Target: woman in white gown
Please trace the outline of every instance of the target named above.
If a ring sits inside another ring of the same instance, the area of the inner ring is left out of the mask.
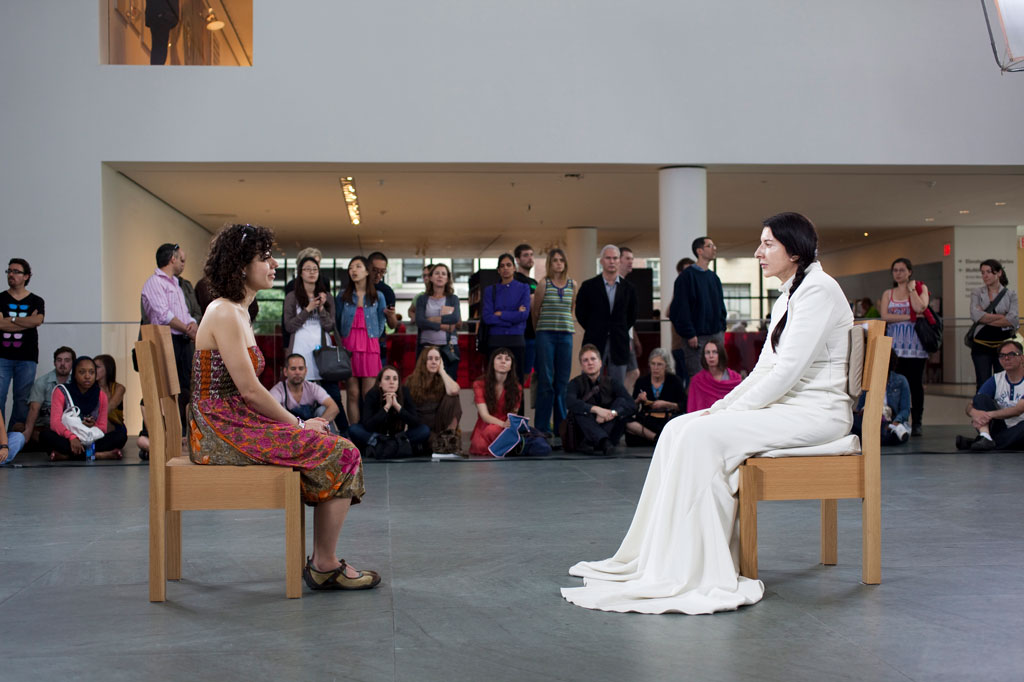
[[[748,457],[776,448],[824,444],[850,433],[852,418],[851,400],[846,393],[848,334],[853,318],[847,299],[836,281],[823,272],[817,260],[817,236],[813,224],[801,214],[785,213],[766,219],[756,254],[764,275],[781,279],[780,297],[773,306],[769,334],[753,372],[739,386],[704,412],[687,414],[670,421],[659,440],[631,526],[614,557],[603,561],[577,563],[569,574],[584,578],[584,587],[562,588],[562,597],[581,607],[618,612],[705,614],[759,602],[764,592],[763,582],[738,576],[736,517],[737,467]]]

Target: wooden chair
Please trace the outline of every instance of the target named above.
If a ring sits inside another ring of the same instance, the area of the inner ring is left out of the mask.
[[[149,597],[151,602],[166,602],[166,581],[181,579],[181,510],[285,509],[285,548],[286,594],[288,598],[300,598],[302,594],[302,571],[305,552],[304,511],[300,495],[300,473],[292,468],[268,465],[238,466],[194,465],[187,456],[182,456],[181,429],[177,404],[179,389],[169,326],[143,325],[140,341],[135,344],[144,401],[144,413],[151,443],[149,467]]]
[[[851,332],[851,375],[848,390],[856,401],[862,388],[867,391],[860,443],[852,435],[828,445],[778,451],[746,460],[740,467],[739,496],[740,548],[740,574],[750,578],[758,578],[757,533],[757,503],[761,500],[786,500],[819,499],[821,503],[821,563],[827,565],[837,564],[837,499],[862,498],[862,583],[879,584],[881,580],[881,508],[880,431],[892,339],[885,336],[885,322],[877,320],[854,326]],[[865,361],[861,364],[856,361],[861,352]],[[862,367],[862,375],[858,376],[857,366]],[[849,454],[839,455],[845,449]]]

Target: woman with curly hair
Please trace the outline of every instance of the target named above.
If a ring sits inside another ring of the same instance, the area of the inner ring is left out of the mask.
[[[383,296],[378,296],[372,280],[369,261],[365,257],[357,256],[351,259],[348,270],[349,281],[343,292],[338,295],[336,303],[336,326],[351,357],[352,376],[348,381],[347,390],[348,418],[351,425],[360,422],[360,404],[363,397],[374,386],[376,378],[382,368],[380,341],[386,326],[385,308],[386,304]]]
[[[264,359],[256,344],[247,309],[258,291],[272,288],[277,262],[272,256],[273,233],[265,227],[232,224],[214,236],[204,272],[216,298],[206,310],[197,334],[193,374],[194,391],[189,408],[190,459],[197,464],[232,465],[266,464],[292,467],[300,470],[303,502],[315,508],[313,554],[308,560],[302,575],[310,589],[369,589],[381,581],[374,571],[357,571],[335,556],[338,537],[351,503],[358,503],[364,492],[360,453],[350,441],[329,433],[326,420],[316,418],[304,421],[285,410],[260,383],[258,377],[265,367]]]
[[[428,345],[420,352],[414,369],[407,380],[406,384],[417,407],[421,421],[430,427],[431,446],[434,453],[458,454],[462,452],[462,436],[459,426],[462,410],[459,398],[460,388],[457,382],[446,371],[440,350],[437,346]]]
[[[516,412],[520,407],[522,395],[522,388],[516,374],[516,365],[512,350],[505,348],[498,348],[491,353],[485,374],[473,382],[474,399],[478,412],[478,418],[471,437],[470,455],[491,456],[488,447],[510,424],[507,414]]]

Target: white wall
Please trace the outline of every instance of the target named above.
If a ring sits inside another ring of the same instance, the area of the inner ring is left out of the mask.
[[[74,264],[100,262],[102,161],[544,162],[706,164],[1023,164],[1024,143],[1014,132],[1024,100],[1020,77],[1001,77],[992,60],[979,6],[957,0],[866,0],[843,3],[764,2],[680,3],[669,0],[569,3],[530,0],[514,3],[289,1],[255,0],[253,68],[100,66],[100,12],[93,2],[0,2],[0,57],[5,65],[0,102],[0,225],[17,249],[59,290],[71,285]],[[61,318],[100,319],[100,299],[53,299],[48,312]]]

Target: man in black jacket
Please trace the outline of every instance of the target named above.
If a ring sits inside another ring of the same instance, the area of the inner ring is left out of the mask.
[[[632,415],[635,409],[635,404],[621,381],[609,376],[601,377],[602,363],[600,353],[595,346],[587,344],[582,347],[579,357],[583,373],[570,381],[567,388],[566,407],[570,415],[570,425],[574,423],[581,437],[582,451],[592,450],[607,455],[618,442],[625,430],[626,419]]]
[[[591,344],[596,347],[609,376],[617,379],[620,383],[624,383],[630,351],[629,329],[634,326],[637,316],[637,298],[635,290],[631,284],[618,275],[620,252],[617,246],[607,245],[601,251],[602,273],[582,283],[577,294],[576,309],[576,318],[584,329],[583,344]]]

